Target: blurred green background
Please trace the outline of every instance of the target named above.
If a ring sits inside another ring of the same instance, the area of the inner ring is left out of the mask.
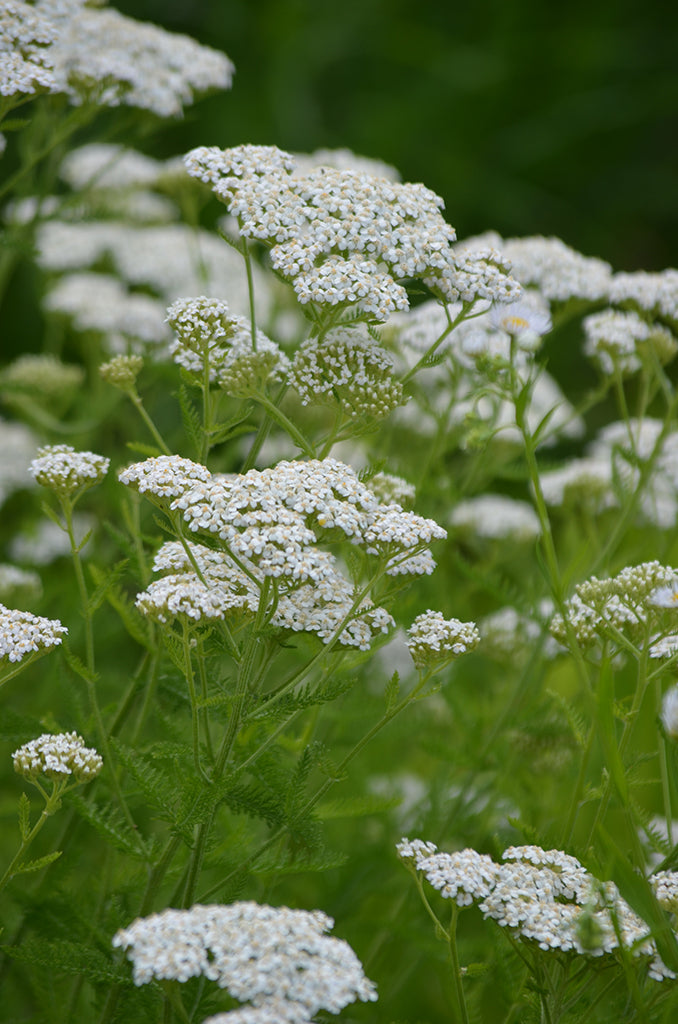
[[[585,253],[606,258],[618,269],[662,269],[678,262],[678,9],[654,0],[572,0],[567,4],[549,4],[535,0],[488,0],[476,4],[447,0],[347,0],[342,4],[303,0],[117,0],[115,6],[137,19],[150,20],[227,52],[237,66],[233,90],[198,103],[183,121],[164,131],[150,149],[168,156],[201,144],[227,146],[252,141],[300,151],[343,146],[396,165],[405,180],[423,181],[445,198],[448,219],[462,236],[493,228],[505,235],[554,234]]]

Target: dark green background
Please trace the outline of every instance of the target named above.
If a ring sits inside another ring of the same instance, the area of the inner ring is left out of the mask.
[[[365,0],[325,3],[320,0],[118,0],[117,6],[126,13],[190,35],[231,55],[237,70],[232,91],[200,102],[175,126],[164,131],[154,145],[169,155],[200,144],[228,146],[245,142],[274,143],[291,151],[340,146],[396,164],[405,180],[424,182],[445,197],[448,218],[461,236],[494,227],[505,235],[555,234],[583,252],[608,258],[617,269],[658,269],[678,263],[678,14],[671,4],[625,0],[573,0],[565,5],[534,0],[470,2],[435,0]]]

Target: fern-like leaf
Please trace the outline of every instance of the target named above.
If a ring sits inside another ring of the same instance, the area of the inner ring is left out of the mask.
[[[54,851],[39,858],[26,862],[21,863],[13,870],[13,875],[23,874],[38,871],[54,862],[62,855],[62,851]]]
[[[81,818],[91,825],[100,836],[115,848],[136,859],[148,861],[150,852],[141,837],[125,820],[120,812],[113,806],[102,807],[87,801],[79,794],[72,792],[65,798],[74,808]]]
[[[113,960],[98,950],[83,944],[62,940],[56,942],[32,937],[19,946],[2,946],[2,950],[10,957],[21,962],[48,969],[52,974],[57,973],[80,975],[94,983],[110,985],[114,983],[133,984],[130,972],[123,967],[118,967]]]

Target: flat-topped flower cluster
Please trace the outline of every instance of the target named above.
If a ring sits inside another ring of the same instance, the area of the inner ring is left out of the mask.
[[[451,246],[457,235],[441,214],[442,199],[422,184],[404,184],[359,172],[323,166],[295,175],[295,158],[276,147],[247,145],[225,150],[201,146],[185,156],[188,173],[209,185],[235,218],[242,236],[264,242],[270,248],[271,265],[279,276],[292,285],[300,303],[321,327],[354,320],[383,322],[395,311],[410,308],[404,281],[419,279],[444,301],[461,300],[472,303],[479,297],[507,301],[517,297],[521,287],[509,276],[507,263],[494,251],[456,255]]]
[[[421,873],[442,896],[454,900],[460,908],[477,903],[485,918],[491,918],[523,939],[535,941],[542,950],[560,950],[595,956],[613,952],[621,946],[635,955],[648,958],[648,974],[656,980],[676,977],[659,956],[648,926],[628,905],[613,882],[598,880],[574,857],[558,850],[545,850],[535,845],[511,846],[502,853],[502,864],[472,849],[451,853],[441,852],[432,842],[404,839],[397,845],[399,856],[413,870]],[[678,893],[678,872],[661,872],[648,879],[660,904],[670,912],[674,912]]]
[[[49,649],[62,643],[62,638],[68,631],[59,620],[52,620],[24,611],[8,608],[0,603],[0,665],[5,660],[12,663],[21,661],[26,655]]]
[[[12,755],[15,771],[32,781],[41,776],[53,779],[61,779],[71,775],[77,782],[86,782],[97,776],[103,767],[103,760],[96,750],[86,747],[83,739],[75,732],[55,734],[46,733],[18,748]]]
[[[191,532],[205,535],[220,543],[216,550],[203,545],[163,546],[156,559],[155,570],[171,572],[138,597],[139,608],[166,621],[181,612],[193,619],[220,618],[232,611],[252,613],[259,604],[266,579],[274,584],[271,624],[296,631],[310,630],[327,642],[339,631],[341,643],[367,648],[375,632],[387,632],[394,622],[386,610],[373,606],[367,597],[359,598],[360,584],[345,577],[334,554],[320,546],[348,542],[366,556],[367,574],[418,574],[431,572],[434,564],[427,546],[447,532],[432,520],[403,509],[397,502],[382,503],[347,465],[333,459],[281,463],[270,469],[232,476],[212,475],[205,467],[177,456],[162,456],[134,464],[121,472],[119,478],[170,511],[179,513]]]
[[[559,642],[566,645],[571,635],[584,649],[603,639],[617,643],[627,637],[633,641],[658,629],[661,606],[674,607],[675,601],[664,601],[667,591],[672,594],[678,575],[678,570],[653,561],[625,568],[613,578],[599,579],[594,576],[576,586],[574,596],[565,603],[565,620],[561,614],[554,615],[551,624],[551,632]]]
[[[244,1020],[263,1021],[276,1020],[292,1024],[308,1024],[321,1009],[336,1013],[355,1000],[374,1001],[377,997],[373,983],[365,977],[361,964],[348,943],[327,934],[333,926],[333,920],[320,911],[308,911],[262,905],[252,902],[241,902],[228,905],[196,905],[187,910],[170,909],[135,921],[115,934],[113,945],[125,949],[134,966],[134,981],[139,986],[154,979],[184,981],[201,976],[213,981],[240,1001],[251,1005],[244,1010],[211,1017],[211,1022]]]

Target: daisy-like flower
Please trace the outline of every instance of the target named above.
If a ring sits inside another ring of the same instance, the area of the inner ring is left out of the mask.
[[[549,332],[552,327],[551,317],[548,313],[526,302],[518,300],[510,303],[494,303],[489,312],[489,320],[494,327],[520,339],[524,336],[541,336]]]
[[[650,603],[658,607],[669,608],[678,608],[678,578],[669,585],[657,588],[650,594],[648,599]]]
[[[196,905],[187,910],[170,909],[135,921],[114,935],[113,945],[125,949],[134,966],[134,980],[137,985],[146,984],[154,978],[176,980],[183,983],[194,977],[204,976],[226,990],[236,999],[252,1006],[212,1019],[221,1020],[279,1021],[291,1024],[308,1024],[322,1009],[336,1014],[354,1000],[373,1001],[378,997],[374,986],[365,976],[358,958],[346,942],[326,934],[335,923],[322,912],[276,908],[251,902],[240,902],[229,905]],[[251,1007],[255,1010],[254,1016],[246,1016]]]
[[[38,483],[64,496],[71,496],[100,482],[108,471],[110,460],[104,457],[88,451],[78,452],[70,445],[55,445],[38,448],[38,457],[31,462],[28,470]]]
[[[103,761],[96,750],[86,747],[83,739],[75,732],[68,733],[52,734],[46,733],[18,748],[12,755],[15,770],[29,780],[34,782],[40,775],[52,779],[63,779],[70,776],[79,784],[89,781],[98,775],[103,766]]]

